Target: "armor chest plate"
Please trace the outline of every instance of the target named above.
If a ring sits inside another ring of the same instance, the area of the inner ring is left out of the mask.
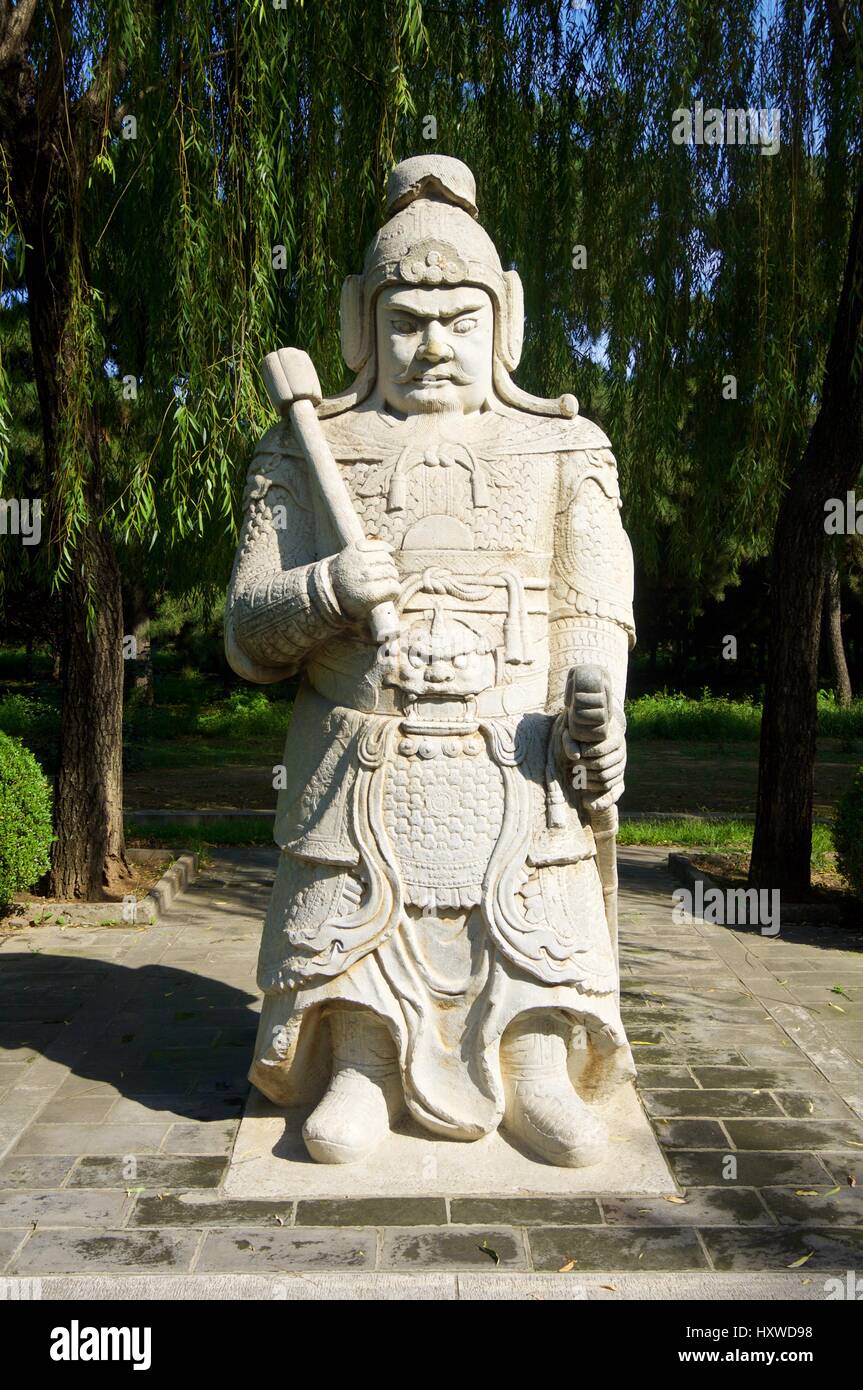
[[[355,461],[340,467],[367,534],[387,541],[397,552],[441,551],[440,561],[445,563],[445,551],[489,551],[519,555],[551,555],[557,482],[555,456],[506,455],[492,458],[460,445],[443,445],[434,449],[406,448],[396,458],[380,462]]]

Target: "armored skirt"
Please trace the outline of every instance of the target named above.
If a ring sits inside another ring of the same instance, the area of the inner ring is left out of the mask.
[[[394,714],[368,714],[332,703],[307,684],[299,695],[284,757],[290,784],[281,794],[275,834],[282,851],[264,931],[257,979],[265,997],[250,1079],[268,1098],[281,1105],[313,1104],[325,1090],[332,1069],[326,1013],[337,1006],[369,1009],[387,1026],[395,1043],[408,1110],[426,1130],[456,1139],[472,1140],[497,1128],[505,1106],[498,1046],[507,1027],[520,1015],[551,1010],[569,1026],[571,1080],[584,1099],[597,1100],[635,1073],[619,1014],[616,966],[592,835],[560,784],[550,753],[553,718],[543,712],[448,718],[445,709],[412,724]]]

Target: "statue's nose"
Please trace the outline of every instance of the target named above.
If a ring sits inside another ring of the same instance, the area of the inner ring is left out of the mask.
[[[425,674],[425,678],[428,682],[435,683],[444,683],[453,679],[454,673],[450,664],[445,661],[434,661],[428,665]]]
[[[453,351],[445,336],[442,326],[438,321],[431,321],[427,326],[418,351],[420,356],[430,361],[439,361],[450,360],[453,356]]]

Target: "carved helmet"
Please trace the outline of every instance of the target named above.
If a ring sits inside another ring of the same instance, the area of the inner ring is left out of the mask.
[[[349,367],[359,373],[374,353],[374,304],[382,288],[400,283],[434,286],[468,284],[484,288],[492,298],[495,312],[495,355],[508,373],[519,363],[523,336],[524,313],[522,284],[516,270],[503,271],[495,245],[477,220],[475,180],[469,168],[457,159],[435,154],[412,157],[399,163],[390,174],[387,187],[386,221],[369,245],[362,275],[349,275],[343,285],[341,303],[341,342],[343,355]]]

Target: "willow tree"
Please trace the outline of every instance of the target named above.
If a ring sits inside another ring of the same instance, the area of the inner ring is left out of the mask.
[[[527,286],[532,325],[524,364],[536,389],[551,394],[573,386],[607,427],[621,459],[627,519],[641,573],[670,577],[690,592],[692,608],[736,581],[743,565],[773,553],[768,664],[752,879],[797,897],[809,883],[820,610],[831,560],[825,546],[824,501],[854,486],[860,469],[860,264],[858,203],[863,131],[863,52],[859,0],[775,0],[769,4],[598,0],[585,10],[569,10],[557,34],[530,32],[531,66],[511,66],[505,31],[519,25],[519,5],[472,38],[473,59],[458,51],[479,100],[462,117],[490,193],[496,239],[515,253]],[[720,111],[722,133],[715,143],[674,145],[675,115],[696,105]],[[758,141],[728,142],[726,114],[756,112]],[[490,125],[507,129],[508,147],[494,142],[482,157]],[[586,267],[569,270],[569,242],[584,246]],[[761,112],[778,114],[769,120],[770,152],[761,147]],[[602,344],[603,370],[578,349]],[[490,47],[496,56],[491,75],[479,68]],[[531,100],[537,116],[532,126],[522,116]],[[514,166],[522,183],[517,194],[507,173]],[[430,78],[428,109],[442,84]]]
[[[266,421],[254,368],[262,349],[285,334],[321,344],[332,321],[322,307],[334,266],[328,224],[351,199],[370,210],[393,152],[394,123],[410,101],[403,68],[424,46],[420,6],[411,0],[381,6],[374,27],[359,4],[279,10],[269,4],[81,3],[76,0],[0,0],[0,168],[4,251],[23,260],[34,368],[41,412],[45,511],[54,572],[63,599],[62,706],[52,882],[58,896],[92,896],[127,873],[122,823],[122,740],[123,632],[119,553],[124,543],[162,533],[203,563],[234,530],[238,484],[250,441]],[[148,437],[149,449],[128,448],[128,400],[132,399],[135,438]],[[0,392],[0,443],[7,438],[8,389]],[[367,98],[350,103],[359,71]],[[330,171],[338,145],[340,178],[334,191]]]
[[[767,551],[781,489],[811,427],[838,290],[860,139],[846,102],[860,87],[833,63],[826,2],[730,0],[594,0],[590,5],[462,0],[427,8],[415,0],[287,0],[283,8],[265,0],[142,0],[132,8],[118,0],[0,0],[0,136],[9,246],[24,254],[35,371],[42,409],[46,491],[54,567],[66,608],[63,736],[57,790],[56,889],[86,893],[123,862],[120,767],[121,628],[118,557],[158,536],[168,563],[227,565],[247,451],[268,420],[255,369],[262,352],[293,342],[311,351],[327,390],[345,384],[337,347],[338,286],[379,221],[387,172],[394,160],[431,148],[463,158],[476,170],[483,221],[525,280],[528,327],[521,382],[547,395],[573,389],[614,438],[640,567],[689,586],[695,601],[733,581],[743,562]],[[724,108],[780,106],[789,137],[771,158],[752,146],[676,146],[673,113],[698,101]],[[736,398],[723,399],[724,377],[736,378]]]

